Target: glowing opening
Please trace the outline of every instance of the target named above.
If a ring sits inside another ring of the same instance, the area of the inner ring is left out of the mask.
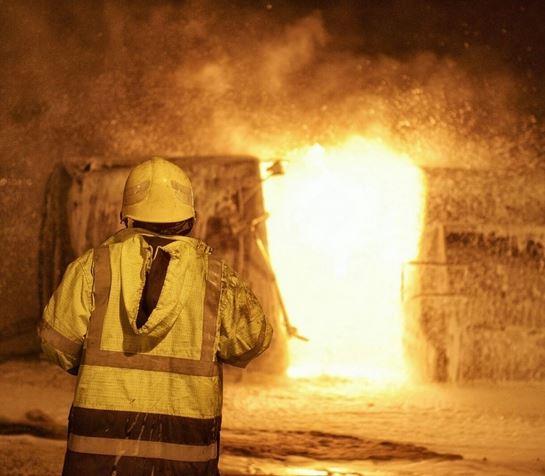
[[[396,153],[380,142],[355,136],[339,147],[324,148],[319,145],[292,151],[287,157],[286,176],[265,181],[264,186],[265,203],[270,215],[268,224],[269,246],[272,261],[291,321],[310,342],[290,339],[290,365],[288,374],[293,377],[339,376],[346,377],[364,377],[375,382],[397,382],[406,380],[407,373],[402,346],[402,325],[401,284],[402,264],[416,258],[421,230],[423,183],[421,172],[408,157]]]

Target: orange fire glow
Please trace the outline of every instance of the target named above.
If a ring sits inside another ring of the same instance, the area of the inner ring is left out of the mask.
[[[339,376],[348,377],[363,377],[375,382],[397,382],[405,380],[407,375],[402,348],[402,314],[400,293],[402,264],[416,257],[421,229],[424,187],[420,171],[407,156],[398,154],[379,141],[354,136],[339,146],[325,148],[318,145],[295,150],[287,155],[286,176],[264,182],[265,203],[270,215],[268,230],[270,254],[291,321],[310,342],[291,339],[289,375],[293,377]]]

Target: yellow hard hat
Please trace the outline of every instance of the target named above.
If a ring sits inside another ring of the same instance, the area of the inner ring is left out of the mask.
[[[160,157],[154,157],[134,167],[130,172],[125,184],[121,214],[122,219],[131,218],[135,220],[153,223],[168,223],[182,221],[195,216],[192,186],[188,177],[180,167]]]

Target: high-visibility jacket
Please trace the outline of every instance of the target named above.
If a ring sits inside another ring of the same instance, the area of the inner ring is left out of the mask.
[[[141,229],[129,228],[114,235],[98,248],[90,250],[69,265],[59,286],[45,309],[39,331],[45,355],[66,370],[78,375],[74,399],[69,419],[69,433],[63,475],[217,475],[222,399],[222,362],[242,367],[269,347],[272,330],[255,295],[224,262],[214,259],[204,242],[190,237],[169,237],[173,242],[153,248],[146,239],[153,234]],[[169,259],[158,301],[145,322],[137,322],[147,275],[154,257],[159,252],[168,254]]]

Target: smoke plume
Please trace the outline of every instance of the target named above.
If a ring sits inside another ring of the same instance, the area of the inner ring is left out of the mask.
[[[424,1],[391,1],[388,10],[370,6],[368,10],[353,2],[340,2],[333,8],[326,3],[255,2],[195,1],[183,2],[5,2],[1,18],[3,39],[0,83],[5,105],[1,116],[4,158],[27,155],[46,160],[95,155],[108,157],[204,154],[256,154],[264,158],[283,155],[293,148],[317,143],[333,144],[355,134],[378,137],[425,165],[467,167],[505,166],[533,163],[543,149],[539,105],[531,104],[532,82],[521,68],[511,67],[495,49],[487,48],[483,31],[472,29],[454,16],[453,34],[441,30],[442,15],[453,14]]]

